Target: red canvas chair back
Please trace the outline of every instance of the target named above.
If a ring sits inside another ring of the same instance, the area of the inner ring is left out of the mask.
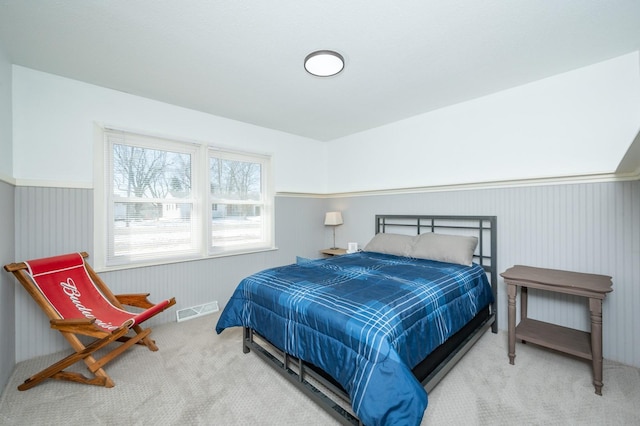
[[[24,262],[28,267],[28,272],[38,289],[63,319],[95,318],[95,325],[109,332],[113,331],[129,321],[133,321],[128,327],[141,323],[163,309],[161,304],[156,305],[157,309],[150,309],[136,315],[114,306],[98,289],[86,270],[83,257],[78,253],[64,255]]]
[[[160,304],[156,305],[154,309],[148,309],[136,315],[113,306],[98,289],[85,268],[83,257],[78,252],[65,255],[27,261],[29,275],[42,294],[61,317],[66,319],[77,318],[95,318],[97,326],[110,332],[132,320],[128,327],[138,324],[153,316],[165,308]]]
[[[84,266],[83,258],[77,253],[24,262],[28,265],[28,272],[34,283],[42,294],[57,312],[60,317],[64,319],[86,318],[90,319],[95,318],[95,325],[107,331],[113,331],[130,319],[132,315],[112,305],[101,293],[90,278]]]

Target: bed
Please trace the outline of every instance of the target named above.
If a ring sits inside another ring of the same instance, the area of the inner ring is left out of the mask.
[[[343,424],[387,425],[396,424],[418,425],[427,406],[427,394],[488,329],[497,332],[496,293],[497,289],[496,238],[496,216],[426,216],[376,215],[375,220],[375,236],[360,252],[267,269],[242,280],[222,312],[216,327],[218,334],[228,327],[243,326],[243,352],[253,351]]]

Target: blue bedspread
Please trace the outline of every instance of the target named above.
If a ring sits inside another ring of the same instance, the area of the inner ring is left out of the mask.
[[[255,274],[242,280],[221,315],[216,327],[218,333],[231,326],[251,327],[281,350],[320,367],[334,378],[349,393],[354,411],[365,425],[419,425],[427,405],[427,394],[411,370],[434,349],[461,328],[494,298],[485,273],[479,265],[467,266],[367,252],[351,254],[269,269]]]

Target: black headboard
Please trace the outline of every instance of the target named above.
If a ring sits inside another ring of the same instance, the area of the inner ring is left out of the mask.
[[[417,235],[427,232],[433,232],[437,233],[476,236],[478,240],[478,245],[474,257],[474,261],[482,266],[489,275],[489,279],[493,290],[494,298],[497,302],[497,284],[498,280],[497,259],[497,216],[478,216],[412,215],[375,215],[375,233],[395,233],[411,235]],[[493,303],[492,312],[496,313],[496,328],[497,320],[496,302]]]

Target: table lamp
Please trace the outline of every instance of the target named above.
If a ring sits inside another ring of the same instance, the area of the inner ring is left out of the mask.
[[[325,218],[324,225],[333,227],[333,247],[330,249],[336,249],[335,236],[335,230],[336,226],[343,224],[343,221],[341,213],[342,212],[336,211],[332,212],[328,212],[325,214]]]

